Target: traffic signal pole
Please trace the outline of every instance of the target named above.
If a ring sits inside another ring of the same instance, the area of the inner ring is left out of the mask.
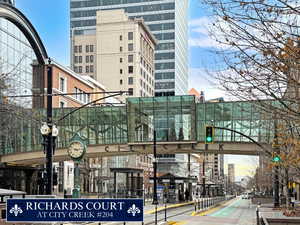
[[[279,168],[278,163],[280,161],[277,161],[276,163],[275,161],[274,174],[273,184],[274,192],[274,208],[278,208],[280,206],[279,197]],[[277,129],[277,124],[275,119],[274,140],[273,151],[278,158],[280,151],[278,140]]]

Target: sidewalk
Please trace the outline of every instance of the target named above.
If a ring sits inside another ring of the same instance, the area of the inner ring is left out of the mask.
[[[258,214],[260,219],[260,223],[263,224],[267,225],[278,224],[284,224],[288,223],[292,225],[293,224],[300,224],[300,217],[290,216],[285,216],[283,213],[283,212],[282,208],[274,209],[273,204],[262,204],[258,209]],[[300,206],[297,203],[295,209],[300,210]]]

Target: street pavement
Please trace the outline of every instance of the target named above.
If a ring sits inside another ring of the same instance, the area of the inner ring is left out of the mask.
[[[256,205],[252,205],[250,201],[245,199],[237,198],[230,201],[225,204],[218,207],[213,208],[193,216],[187,214],[181,215],[169,220],[169,224],[176,225],[182,225],[186,224],[191,225],[256,225]]]

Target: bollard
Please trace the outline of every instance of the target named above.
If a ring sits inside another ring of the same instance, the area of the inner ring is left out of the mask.
[[[256,213],[257,225],[260,225],[259,210],[261,204],[259,201],[256,209]]]

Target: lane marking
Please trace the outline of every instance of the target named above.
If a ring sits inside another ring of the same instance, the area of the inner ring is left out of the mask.
[[[185,221],[170,221],[169,220],[168,225],[182,225],[188,223]]]

